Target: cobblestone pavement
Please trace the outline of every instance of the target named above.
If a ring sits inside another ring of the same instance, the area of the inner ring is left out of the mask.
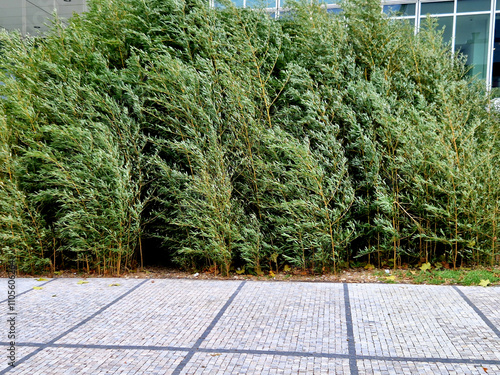
[[[46,375],[85,374],[350,374],[500,374],[500,288],[410,285],[311,283],[161,279],[88,279],[86,283],[78,283],[78,279],[59,279],[39,282],[33,279],[16,279],[15,310],[9,310],[6,279],[2,279],[4,299],[0,305],[3,320],[1,338],[0,374]],[[16,367],[9,366],[10,343],[7,337],[14,316]]]

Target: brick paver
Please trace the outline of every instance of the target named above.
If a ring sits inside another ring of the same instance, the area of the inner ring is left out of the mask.
[[[396,374],[500,374],[500,288],[366,284],[310,283],[200,280],[192,279],[88,279],[86,284],[78,284],[79,279],[62,279],[40,282],[30,279],[16,279],[16,367],[8,367],[8,307],[5,299],[0,303],[3,319],[1,339],[0,374],[46,375],[83,374]],[[7,298],[7,280],[3,278],[4,294]],[[34,290],[32,286],[42,286],[42,290]]]

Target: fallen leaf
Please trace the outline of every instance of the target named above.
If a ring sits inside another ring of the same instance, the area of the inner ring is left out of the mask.
[[[220,353],[214,353],[209,355],[213,356],[211,357],[219,356],[222,354]]]
[[[284,267],[284,271],[287,272],[291,271],[291,267],[289,265],[285,265]]]
[[[421,264],[423,265],[419,268],[423,271],[429,270],[431,269],[431,265],[430,262],[426,262],[428,263]]]
[[[39,290],[43,289],[43,287],[39,287],[35,286],[32,288],[35,290]]]
[[[87,284],[88,282],[89,281],[85,281],[81,280],[83,281],[78,281],[77,284]]]
[[[269,276],[274,277],[275,277],[275,273],[273,271],[269,271]]]
[[[386,280],[389,280],[394,281],[396,278],[397,277],[393,275],[391,276],[386,277]]]
[[[236,273],[241,275],[242,274],[246,273],[245,272],[245,267],[242,268],[237,270],[236,269]]]
[[[485,287],[489,285],[491,283],[489,279],[483,280],[485,279],[481,279],[478,285],[481,286]]]
[[[39,278],[34,280],[38,281],[50,281],[48,279],[44,278]]]
[[[364,268],[367,270],[372,270],[376,267],[372,264],[367,264]]]
[[[108,285],[111,287],[114,286],[119,286],[121,285],[117,283],[113,283]]]

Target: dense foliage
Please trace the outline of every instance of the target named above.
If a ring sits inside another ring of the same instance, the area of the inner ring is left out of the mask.
[[[500,179],[498,120],[482,84],[469,77],[462,57],[452,55],[432,20],[415,36],[411,25],[382,15],[379,0],[345,0],[341,15],[330,14],[318,5],[291,4],[291,11],[274,21],[264,11],[237,9],[228,3],[213,10],[202,0],[92,0],[87,14],[75,15],[67,25],[57,21],[45,38],[22,38],[14,33],[2,34],[0,126],[0,243],[2,260],[14,256],[25,271],[62,268],[76,263],[100,273],[116,272],[142,264],[143,254],[158,254],[188,269],[212,268],[226,274],[237,266],[258,274],[287,265],[327,272],[357,261],[396,265],[402,262],[438,261],[497,264]]]

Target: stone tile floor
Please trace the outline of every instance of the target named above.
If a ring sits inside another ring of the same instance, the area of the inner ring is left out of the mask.
[[[500,288],[410,285],[313,283],[161,279],[87,279],[88,283],[78,284],[78,279],[55,279],[45,282],[19,278],[16,282],[15,310],[10,311],[7,300],[7,279],[2,279],[4,299],[0,304],[2,319],[0,338],[0,374],[46,375],[79,374],[381,374],[500,374]],[[9,319],[15,317],[15,367],[9,366]]]

